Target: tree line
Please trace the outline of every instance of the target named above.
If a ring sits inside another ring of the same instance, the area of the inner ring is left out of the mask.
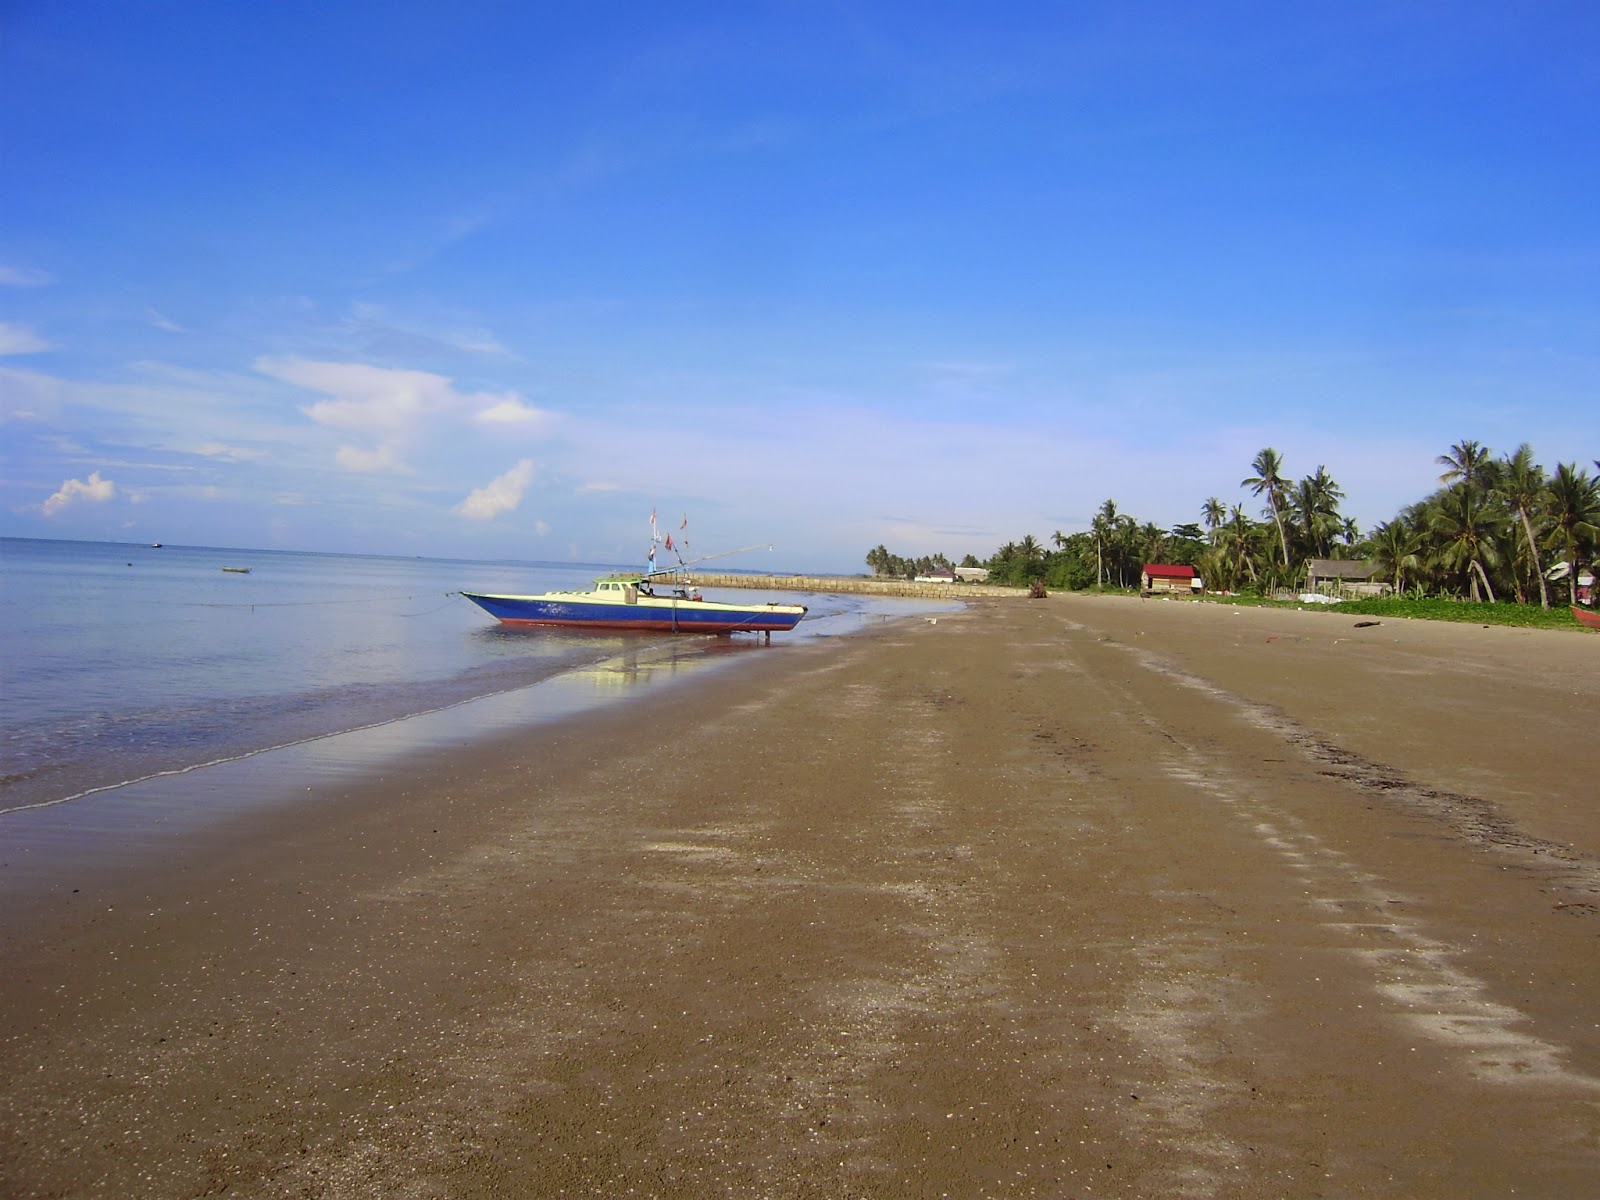
[[[1346,495],[1324,465],[1297,481],[1288,477],[1282,456],[1271,446],[1260,450],[1239,486],[1262,503],[1258,517],[1213,495],[1200,506],[1199,521],[1166,527],[1138,520],[1109,498],[1098,507],[1087,531],[1055,532],[1045,544],[1030,534],[1000,546],[986,561],[968,553],[959,565],[987,567],[992,582],[1023,587],[1038,582],[1057,589],[1138,588],[1144,563],[1194,566],[1211,591],[1265,594],[1302,583],[1309,559],[1359,559],[1371,562],[1398,594],[1551,604],[1553,598],[1576,603],[1578,573],[1600,558],[1600,478],[1575,463],[1560,463],[1551,471],[1539,464],[1527,443],[1500,457],[1476,440],[1462,440],[1435,460],[1443,469],[1435,492],[1364,533],[1339,508]],[[904,558],[879,545],[865,556],[875,576],[910,577],[952,564],[944,554]],[[1569,564],[1566,573],[1553,582],[1548,571],[1557,561]]]

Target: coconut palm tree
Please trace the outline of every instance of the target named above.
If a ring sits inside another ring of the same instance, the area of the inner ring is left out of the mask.
[[[1029,579],[1042,574],[1042,569],[1045,557],[1044,547],[1030,534],[1023,537],[1017,548],[1017,556],[1021,562],[1023,572]]]
[[[1288,481],[1282,476],[1283,462],[1275,448],[1267,447],[1258,452],[1251,465],[1255,475],[1241,481],[1240,487],[1249,487],[1256,496],[1266,495],[1270,514],[1273,518],[1278,530],[1282,554],[1283,569],[1287,572],[1289,565],[1289,548],[1282,515],[1283,501]]]
[[[1016,565],[1019,555],[1018,545],[1014,542],[1007,542],[996,551],[987,565],[993,582],[1016,583]]]
[[[1534,460],[1530,444],[1522,443],[1515,452],[1502,461],[1497,482],[1497,493],[1515,515],[1533,575],[1538,580],[1541,608],[1549,608],[1548,588],[1538,551],[1538,545],[1532,518],[1540,503],[1546,482],[1544,471]],[[1517,582],[1519,595],[1522,589],[1520,577]]]
[[[1252,556],[1253,544],[1255,540],[1256,526],[1246,515],[1240,505],[1234,505],[1224,531],[1224,546],[1233,565],[1233,574],[1235,579],[1241,569],[1247,572],[1252,582],[1256,582],[1258,578]]]
[[[1202,508],[1202,517],[1210,538],[1214,544],[1217,539],[1217,532],[1227,519],[1227,511],[1221,499],[1213,496],[1207,499]]]
[[[1405,586],[1404,579],[1406,570],[1417,570],[1422,564],[1417,553],[1421,540],[1416,531],[1408,527],[1402,519],[1389,522],[1382,522],[1374,528],[1368,542],[1371,557],[1381,570],[1389,575],[1397,595],[1403,595]]]
[[[1295,487],[1289,498],[1290,509],[1294,513],[1308,550],[1314,557],[1327,557],[1332,537],[1342,528],[1337,503],[1345,495],[1323,466],[1319,465],[1315,473],[1300,481]]]
[[[1143,556],[1146,563],[1162,563],[1166,542],[1166,532],[1152,522],[1148,522],[1138,530]]]
[[[1549,530],[1544,542],[1545,549],[1563,551],[1570,566],[1568,573],[1570,603],[1577,604],[1577,580],[1585,551],[1591,558],[1600,539],[1600,478],[1591,477],[1574,463],[1561,463],[1544,490],[1543,507]]]
[[[1208,591],[1233,592],[1236,580],[1236,574],[1229,561],[1225,550],[1218,545],[1202,551],[1196,558],[1194,564]]]
[[[1142,554],[1141,544],[1142,532],[1139,523],[1131,516],[1124,515],[1118,518],[1112,543],[1119,587],[1130,587],[1129,574]],[[1137,573],[1133,572],[1136,582]]]
[[[1105,583],[1104,561],[1105,557],[1105,546],[1116,526],[1118,518],[1117,507],[1114,499],[1107,498],[1097,511],[1091,523],[1091,530],[1095,537],[1097,561],[1097,586],[1103,587]]]
[[[1491,450],[1474,440],[1465,439],[1451,446],[1449,452],[1436,458],[1437,463],[1448,468],[1439,478],[1439,483],[1450,484],[1458,481],[1470,488],[1477,482],[1481,482],[1480,476],[1491,461]]]
[[[1480,600],[1479,581],[1492,604],[1496,598],[1484,565],[1498,565],[1501,556],[1498,547],[1501,523],[1489,504],[1464,480],[1443,493],[1430,521],[1430,527],[1439,539],[1437,554],[1440,564],[1450,571],[1464,571],[1468,581],[1470,599]]]

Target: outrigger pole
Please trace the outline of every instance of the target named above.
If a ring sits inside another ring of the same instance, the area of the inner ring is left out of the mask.
[[[676,574],[695,564],[711,560],[760,549],[772,550],[772,544],[756,544],[737,549],[704,556],[686,561],[681,561],[675,566],[646,572],[643,578],[651,578],[656,576]]]

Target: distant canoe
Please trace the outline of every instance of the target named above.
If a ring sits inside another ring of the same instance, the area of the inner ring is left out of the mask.
[[[1590,610],[1577,606],[1571,606],[1572,614],[1579,624],[1589,629],[1600,630],[1600,612]]]
[[[251,567],[244,567],[224,566],[220,569],[224,572],[231,573],[247,574],[251,572]]]

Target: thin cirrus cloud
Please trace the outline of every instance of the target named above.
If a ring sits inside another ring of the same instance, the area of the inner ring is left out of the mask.
[[[151,326],[160,330],[171,333],[184,334],[190,331],[155,308],[148,308],[146,315]]]
[[[265,457],[265,451],[253,449],[213,441],[201,444],[194,449],[196,454],[226,462],[239,462],[255,460]]]
[[[0,321],[0,355],[14,355],[42,352],[51,349],[51,344],[28,328]]]
[[[472,491],[454,510],[459,515],[476,520],[490,520],[503,513],[515,510],[521,504],[524,493],[534,480],[535,466],[533,460],[524,458],[511,469],[482,487]]]
[[[45,271],[34,268],[0,264],[0,286],[27,288],[46,286],[55,282],[54,277]]]

